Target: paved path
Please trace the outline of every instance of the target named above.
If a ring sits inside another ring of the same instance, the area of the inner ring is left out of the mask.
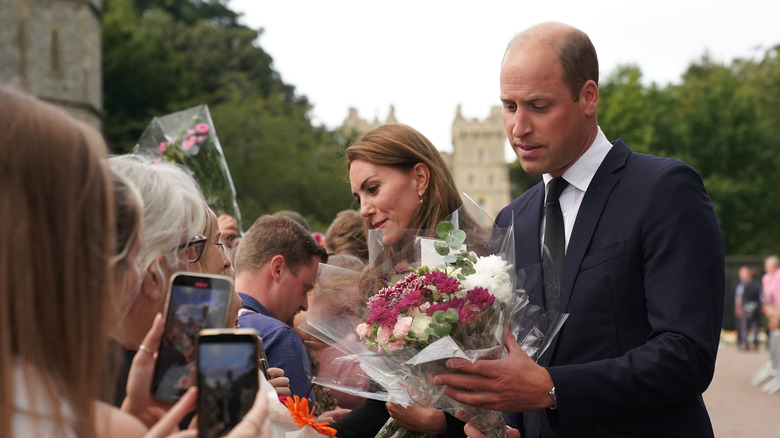
[[[768,355],[766,351],[750,352],[739,351],[732,345],[721,344],[719,351],[714,378],[704,397],[713,425],[716,438],[780,438],[780,391],[771,396],[763,393],[759,386],[753,386],[750,381],[754,373],[767,361]]]

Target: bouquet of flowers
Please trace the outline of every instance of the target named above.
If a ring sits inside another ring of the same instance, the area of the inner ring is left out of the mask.
[[[217,215],[225,213],[232,216],[238,221],[240,230],[240,217],[234,185],[207,105],[201,105],[161,117],[155,117],[142,134],[132,152],[146,155],[159,162],[164,160],[180,164],[189,170],[199,184],[209,206],[213,208]]]
[[[445,359],[456,357],[470,360],[499,358],[505,354],[503,335],[510,329],[531,358],[538,359],[566,317],[530,304],[523,285],[537,280],[540,266],[518,272],[514,266],[514,237],[512,229],[494,229],[491,220],[474,220],[480,213],[466,213],[464,208],[440,223],[435,230],[407,230],[399,248],[390,248],[381,234],[385,231],[370,233],[373,271],[363,275],[327,265],[320,265],[314,296],[315,302],[339,303],[337,312],[320,312],[317,318],[310,318],[304,329],[343,352],[342,362],[357,361],[367,377],[382,388],[349,387],[342,376],[321,374],[315,377],[315,383],[360,396],[402,404],[424,406],[452,413],[465,410],[488,437],[505,437],[504,423],[500,412],[461,405],[443,394],[443,388],[432,384],[433,375],[446,372]],[[344,293],[343,289],[329,287],[334,277],[351,276],[356,284],[360,284],[359,293]],[[420,436],[397,426],[391,419],[378,436]],[[376,256],[376,248],[381,248],[383,256]]]

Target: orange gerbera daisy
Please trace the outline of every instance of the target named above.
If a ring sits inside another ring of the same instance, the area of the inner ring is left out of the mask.
[[[296,424],[302,427],[309,426],[319,433],[325,435],[333,437],[337,434],[336,429],[327,426],[329,422],[318,423],[313,415],[314,409],[313,405],[310,411],[309,406],[309,400],[295,395],[291,397],[287,397],[284,402]]]

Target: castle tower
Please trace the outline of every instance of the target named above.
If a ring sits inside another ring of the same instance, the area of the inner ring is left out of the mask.
[[[0,81],[33,94],[42,99],[63,107],[76,118],[100,130],[102,109],[101,26],[101,0],[0,0]]]
[[[501,209],[511,201],[510,196],[509,166],[504,157],[505,143],[506,139],[500,106],[493,107],[488,117],[483,120],[467,120],[462,115],[460,106],[458,106],[452,128],[453,152],[449,163],[456,185],[461,193],[465,192],[492,217],[496,216]]]

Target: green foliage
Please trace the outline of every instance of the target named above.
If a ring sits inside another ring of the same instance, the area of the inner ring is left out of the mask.
[[[284,83],[273,67],[273,59],[256,44],[261,32],[237,24],[238,15],[229,9],[224,0],[107,0],[103,3],[104,121],[104,133],[112,150],[118,154],[129,151],[154,116],[161,116],[201,104],[208,104],[233,178],[245,229],[259,216],[284,209],[295,210],[306,216],[314,229],[324,230],[338,211],[347,208],[352,204],[343,156],[344,136],[311,124],[309,100],[296,94],[293,86]]]
[[[780,213],[780,172],[780,61],[776,47],[765,53],[759,61],[736,59],[729,65],[716,64],[706,56],[691,65],[682,77],[682,83],[661,88],[656,85],[644,86],[641,82],[641,71],[635,66],[619,67],[600,87],[599,124],[610,139],[621,137],[636,151],[682,159],[696,168],[702,176],[720,221],[727,253],[737,255],[776,253],[780,234],[775,221]]]
[[[444,241],[438,241],[434,242],[434,247],[437,253],[442,256],[445,266],[458,272],[457,278],[462,281],[467,276],[475,273],[474,263],[477,261],[476,257],[461,248],[466,239],[466,235],[465,231],[458,229],[454,229],[454,225],[448,221],[443,221],[436,226],[436,234]],[[451,254],[451,250],[456,252]]]

